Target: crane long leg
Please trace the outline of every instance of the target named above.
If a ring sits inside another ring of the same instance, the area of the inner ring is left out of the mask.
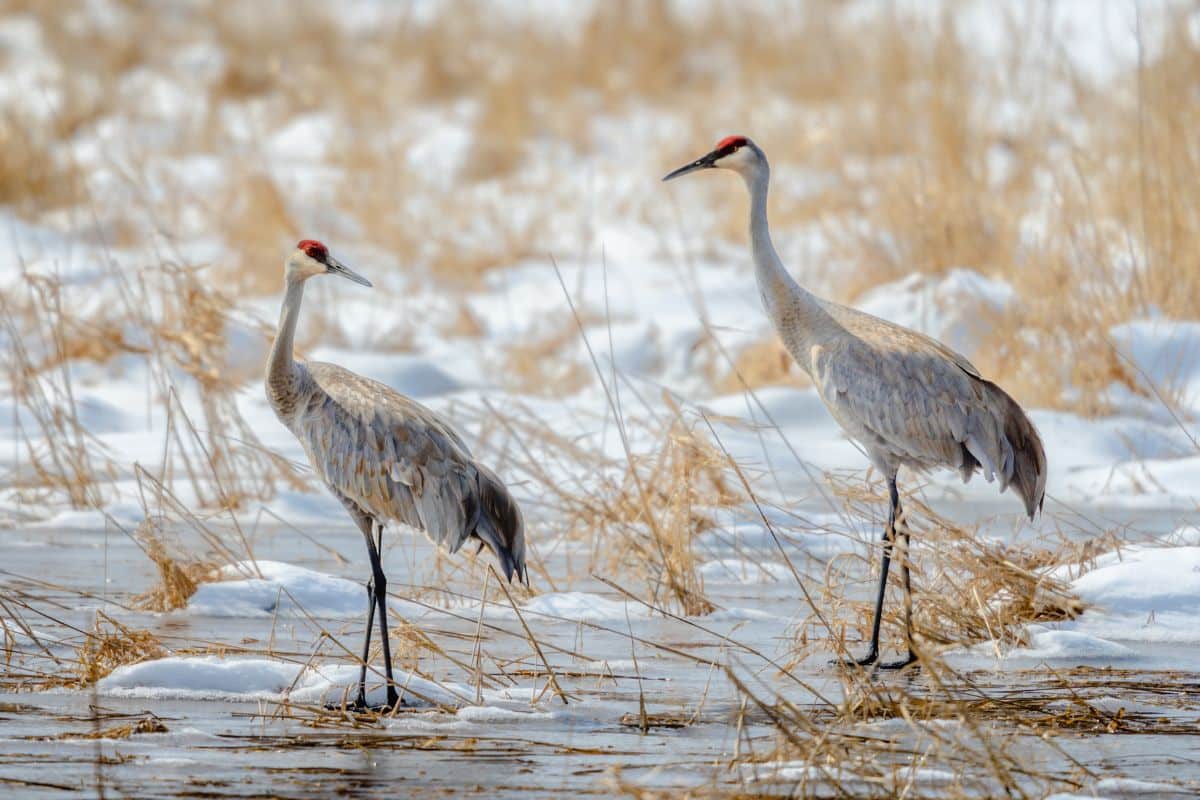
[[[355,703],[355,708],[362,709],[367,708],[365,687],[367,667],[369,660],[370,645],[376,608],[376,597],[374,575],[369,579],[366,586],[368,598],[368,613],[362,648],[360,671],[359,688]],[[381,555],[382,551],[382,527],[365,515],[360,517],[360,528],[369,539],[372,530],[374,530],[376,551]]]
[[[367,582],[368,608],[368,614],[362,649],[359,684],[356,700],[354,705],[356,709],[366,709],[366,694],[365,689],[367,666],[369,658],[370,646],[375,610],[375,599],[374,582],[373,577]]]
[[[912,617],[913,606],[911,582],[910,557],[910,533],[905,524],[899,533],[902,540],[903,554],[901,562],[903,578],[905,627],[905,635],[907,654],[903,659],[879,664],[879,669],[901,669],[917,661],[913,648]]]
[[[387,599],[387,580],[382,568],[379,549],[369,530],[364,532],[371,564],[375,603],[379,615],[380,631],[383,652],[387,690],[386,708],[395,708],[399,703],[393,675],[386,611]]]
[[[889,519],[883,535],[883,552],[878,590],[873,617],[871,637],[868,653],[864,657],[847,661],[848,665],[866,666],[876,663],[879,653],[879,640],[883,607],[886,594],[887,582],[895,534],[896,521],[899,511],[899,496],[895,476],[888,477],[889,505]]]
[[[376,608],[376,598],[374,573],[367,583],[368,607],[367,621],[363,640],[358,690],[353,708],[359,710],[366,710],[366,676],[369,659],[371,639]],[[367,541],[369,550],[372,545],[372,537],[378,529],[378,539],[381,539],[382,527],[377,527],[374,520],[349,500],[340,498],[344,504]],[[380,550],[377,544],[376,551]]]

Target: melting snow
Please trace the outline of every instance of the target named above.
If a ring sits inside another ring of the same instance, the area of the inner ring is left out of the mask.
[[[202,584],[188,602],[188,611],[194,614],[218,617],[309,616],[318,618],[351,619],[364,616],[367,609],[367,597],[364,584],[282,562],[261,560],[256,562],[245,561],[220,568],[218,582]],[[402,613],[414,616],[424,613],[424,607],[391,598],[389,605]],[[256,577],[255,565],[262,577]]]
[[[99,691],[109,695],[150,699],[188,699],[192,700],[279,701],[285,699],[298,704],[340,703],[352,697],[357,687],[359,667],[352,664],[306,666],[300,663],[267,658],[224,658],[217,656],[171,657],[120,667],[99,682]],[[475,722],[518,721],[539,715],[537,709],[528,707],[533,690],[519,688],[482,690],[482,699],[490,704],[523,703],[525,708],[477,706],[475,688],[453,683],[441,683],[401,670],[395,670],[395,680],[404,691],[404,703],[410,706],[438,706],[453,709],[462,707],[461,719]],[[367,674],[368,703],[377,704],[386,701],[386,692],[376,666]]]

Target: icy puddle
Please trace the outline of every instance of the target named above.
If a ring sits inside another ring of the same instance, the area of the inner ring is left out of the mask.
[[[995,775],[979,770],[972,755],[992,747],[1011,784],[1039,797],[1054,791],[1104,797],[1191,796],[1200,786],[1200,634],[1196,629],[1195,547],[1185,535],[1171,551],[1130,549],[1122,559],[1100,555],[1079,588],[1125,609],[1087,612],[1079,620],[1032,625],[1026,647],[999,650],[985,643],[945,655],[954,673],[921,671],[854,681],[829,664],[833,649],[818,641],[800,665],[790,665],[794,628],[804,608],[790,572],[745,530],[737,546],[713,544],[700,571],[717,610],[699,618],[665,617],[567,564],[583,560],[563,546],[545,563],[548,573],[576,576],[553,590],[535,576],[540,594],[513,593],[521,618],[499,593],[480,609],[477,580],[445,559],[445,592],[407,585],[432,586],[425,542],[394,533],[387,551],[396,678],[407,687],[405,708],[385,718],[327,710],[353,692],[365,601],[359,533],[339,526],[316,542],[281,528],[261,529],[250,538],[259,566],[227,564],[222,582],[203,584],[185,609],[162,614],[132,610],[132,598],[158,580],[154,568],[132,541],[117,531],[40,529],[5,533],[6,647],[12,651],[0,700],[0,781],[23,796],[86,792],[143,797],[384,795],[601,796],[640,791],[839,795],[988,796],[1002,788]],[[116,668],[92,688],[44,687],[76,669],[83,630],[92,630],[99,610],[129,628],[150,630],[161,647],[140,663]],[[780,749],[789,736],[806,743],[820,736],[838,743],[814,761]],[[800,542],[792,555],[819,601],[821,563],[810,558]],[[1129,523],[1170,532],[1173,517],[1142,513]],[[370,675],[372,697],[383,697],[379,677]],[[850,586],[865,599],[870,579]]]

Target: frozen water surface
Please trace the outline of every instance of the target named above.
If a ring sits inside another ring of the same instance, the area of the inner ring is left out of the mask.
[[[8,531],[6,575],[39,576],[55,586],[9,577],[11,588],[60,604],[35,632],[46,647],[74,658],[69,625],[89,630],[98,609],[156,633],[171,654],[114,671],[93,689],[20,692],[0,697],[0,779],[31,795],[94,790],[100,780],[110,793],[128,796],[275,796],[433,794],[440,790],[503,796],[607,795],[623,784],[662,789],[701,787],[787,792],[800,777],[830,777],[809,764],[772,761],[728,766],[733,754],[751,747],[767,753],[774,737],[768,717],[753,708],[742,712],[740,696],[713,661],[728,664],[758,692],[783,697],[817,715],[843,699],[846,686],[823,650],[783,674],[801,601],[793,578],[763,542],[742,543],[740,559],[713,555],[701,570],[717,612],[692,619],[665,617],[591,579],[573,580],[570,591],[514,596],[569,700],[555,696],[507,600],[478,606],[478,586],[452,575],[441,593],[408,584],[436,585],[420,567],[430,545],[406,534],[391,534],[386,561],[393,584],[393,633],[409,620],[445,651],[417,659],[396,636],[397,681],[408,687],[404,708],[386,719],[358,719],[322,709],[350,693],[358,672],[344,646],[357,653],[364,602],[360,533],[334,518],[315,543],[281,527],[260,527],[250,534],[260,573],[249,563],[224,567],[225,581],[203,585],[186,609],[158,615],[121,608],[156,580],[152,567],[127,536],[94,528]],[[1032,768],[1070,776],[1073,760],[1109,779],[1079,782],[1098,797],[1157,796],[1200,782],[1200,736],[1179,736],[1179,728],[1197,724],[1200,642],[1173,614],[1195,614],[1198,593],[1190,581],[1194,546],[1167,549],[1134,547],[1101,557],[1074,585],[1096,608],[1073,622],[1033,625],[1027,647],[1001,652],[985,643],[946,656],[977,692],[998,697],[1031,697],[1086,704],[1126,720],[1116,732],[1058,735],[1048,743],[1029,730],[994,722],[989,734],[1007,733]],[[947,797],[963,787],[961,775],[896,759],[901,783]],[[918,741],[920,728],[892,718],[857,725],[860,733],[902,743]],[[145,719],[151,714],[166,730],[118,739],[66,738]],[[1173,531],[1174,513],[1121,512],[1121,522],[1147,534]],[[876,677],[919,694],[926,678],[919,672]],[[483,659],[482,680],[471,669],[477,627]],[[807,582],[811,564],[800,547],[788,545]],[[970,739],[952,719],[929,724]],[[833,775],[846,787],[857,779],[848,766]],[[653,726],[638,730],[640,697]],[[865,599],[870,583],[867,575],[850,590]],[[379,678],[371,675],[371,700],[383,699]],[[1070,674],[1071,691],[1064,690],[1054,674]],[[551,558],[546,567],[566,573],[566,564]],[[1167,778],[1171,788],[1148,788]]]

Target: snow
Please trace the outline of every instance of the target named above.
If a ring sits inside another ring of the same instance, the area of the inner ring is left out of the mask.
[[[468,706],[457,709],[456,715],[459,720],[485,725],[504,724],[508,723],[517,724],[527,723],[534,720],[550,720],[560,716],[552,712],[546,712],[494,706]]]
[[[302,668],[295,664],[269,659],[224,659],[217,656],[197,657],[171,657],[120,667],[99,682],[98,687],[101,692],[114,695],[148,698],[225,699],[233,697],[246,700],[277,699],[295,682]]]
[[[1083,600],[1112,612],[1142,612],[1190,611],[1200,615],[1200,546],[1152,547],[1134,545],[1105,555],[1096,560],[1096,566],[1072,582],[1072,588]]]
[[[915,273],[901,280],[875,287],[861,296],[854,304],[861,310],[918,331],[934,338],[970,359],[1001,317],[1016,307],[1017,299],[1015,290],[1005,281],[986,277],[967,268],[956,268],[940,275],[926,275]]]
[[[1186,787],[1174,784],[1125,778],[1105,778],[1096,782],[1094,788],[1096,792],[1108,792],[1119,795],[1148,795],[1157,796],[1189,793]]]
[[[1082,615],[1073,621],[1027,627],[1028,645],[999,652],[1002,661],[1017,663],[1050,661],[1078,664],[1118,664],[1138,658],[1144,644],[1193,645],[1200,643],[1200,631],[1194,623],[1200,613],[1200,546],[1181,544],[1173,546],[1158,543],[1154,545],[1131,545],[1099,556],[1079,575],[1080,567],[1059,567],[1050,575],[1067,582],[1072,592],[1088,605]],[[970,649],[976,655],[994,655],[997,649],[990,643],[983,643]],[[1188,528],[1171,535],[1190,539],[1194,529]]]
[[[1146,388],[1155,389],[1179,400],[1184,408],[1200,414],[1200,322],[1160,319],[1135,320],[1116,326],[1110,332],[1113,343],[1121,354],[1136,367],[1139,376]]]
[[[406,395],[419,399],[451,394],[464,388],[460,382],[446,372],[431,358],[401,354],[366,352],[335,348],[319,348],[312,353],[311,360],[332,363],[383,383]]]
[[[748,560],[735,558],[727,558],[703,563],[698,570],[706,581],[717,581],[750,584],[792,579],[792,572],[786,565],[767,562],[753,562]]]
[[[497,468],[525,510],[531,556],[558,558],[516,602],[538,636],[581,637],[550,660],[632,674],[629,642],[593,641],[586,626],[677,635],[672,621],[594,581],[596,543],[566,537],[558,503],[541,482],[586,494],[622,471],[627,454],[604,388],[620,403],[633,456],[644,465],[676,412],[705,439],[708,424],[763,503],[709,509],[710,497],[691,498],[707,523],[691,539],[699,577],[718,609],[696,622],[768,642],[772,656],[787,651],[805,614],[796,580],[813,590],[823,570],[878,564],[875,525],[830,490],[828,475],[856,484],[879,480],[796,368],[789,384],[733,392],[729,359],[773,336],[744,248],[740,189],[732,179],[664,188],[656,180],[700,138],[693,115],[605,101],[591,124],[560,138],[561,121],[535,106],[517,192],[494,180],[462,180],[475,146],[481,103],[428,98],[347,129],[337,104],[307,98],[302,112],[280,117],[275,100],[258,97],[211,104],[230,57],[215,42],[174,42],[153,64],[130,70],[113,89],[136,120],[96,107],[60,154],[83,169],[92,203],[31,219],[0,207],[0,239],[13,256],[0,263],[0,291],[19,297],[40,279],[58,278],[70,313],[103,319],[161,264],[185,265],[210,282],[231,249],[213,223],[239,211],[227,194],[247,170],[271,176],[282,190],[281,227],[326,239],[376,290],[316,278],[308,292],[299,352],[379,380],[447,417],[481,459]],[[62,442],[43,433],[11,385],[0,394],[1,521],[33,533],[3,550],[37,579],[86,587],[86,601],[58,598],[85,631],[112,595],[157,579],[148,560],[136,576],[108,569],[112,543],[150,517],[181,537],[211,524],[237,554],[179,610],[136,617],[171,643],[190,637],[273,643],[284,628],[305,645],[317,639],[305,620],[337,621],[356,653],[367,601],[361,536],[334,557],[324,547],[351,523],[334,496],[287,486],[268,499],[248,498],[235,512],[254,546],[245,548],[187,477],[208,460],[195,449],[186,461],[174,441],[187,426],[163,401],[172,388],[202,441],[238,439],[243,433],[206,416],[194,377],[135,352],[99,363],[82,356],[45,375],[53,400],[70,403],[100,460],[100,507],[73,508],[53,491],[25,483],[32,457]],[[1200,635],[1200,531],[1195,523],[1200,467],[1200,320],[1166,318],[1149,309],[1104,331],[1133,380],[1107,388],[1105,413],[1091,417],[1058,407],[1029,409],[1050,454],[1046,515],[1026,524],[1013,497],[980,479],[962,486],[954,474],[903,477],[933,509],[984,523],[987,535],[1029,544],[1119,531],[1120,548],[1052,572],[1088,605],[1076,620],[1028,626],[1024,646],[999,651],[987,642],[964,654],[1000,670],[1052,666],[1160,667],[1155,652],[1195,663]],[[952,20],[974,51],[1028,77],[1058,49],[1084,80],[1100,85],[1156,57],[1157,14],[1134,15],[1136,3],[974,3]],[[356,685],[357,665],[303,660],[292,658],[176,655],[119,668],[99,683],[104,695],[155,700],[337,702]],[[965,263],[872,286],[853,299],[855,307],[931,335],[970,358],[996,353],[995,335],[1032,307],[1025,284]],[[493,594],[485,607],[482,650],[519,643],[488,671],[516,666],[517,686],[475,693],[460,670],[421,652],[420,673],[401,673],[413,702],[457,708],[455,719],[408,725],[519,725],[561,720],[523,676],[537,669],[513,610]],[[485,554],[436,555],[409,530],[385,535],[391,610],[442,642],[443,625],[459,637],[448,650],[461,661],[471,653],[470,637],[452,625],[477,615]],[[312,479],[304,450],[265,404],[260,376],[280,295],[238,296],[220,329],[228,343],[211,367],[238,386],[231,401],[260,444]],[[32,13],[0,16],[0,48],[7,56],[0,105],[49,121],[64,101],[56,56]],[[834,231],[871,225],[831,208],[820,220],[777,230],[776,245],[796,279],[831,296],[857,284]],[[772,208],[819,203],[849,177],[871,183],[876,167],[857,154],[818,168],[781,154],[773,166]],[[345,211],[344,166],[351,146],[393,153],[396,173],[377,229]],[[580,369],[585,378],[566,387],[517,375],[509,361],[514,345],[555,342],[534,366]],[[779,99],[748,120],[771,136],[781,123],[819,139],[821,110]],[[441,238],[484,266],[482,277],[458,283],[439,274],[433,243]],[[981,105],[998,132],[1025,125],[1032,110],[981,87]],[[691,698],[693,673],[639,651],[636,670]],[[358,3],[332,16],[350,32],[396,23],[383,3]],[[986,154],[987,181],[999,188],[1017,172],[1020,154],[998,143]],[[552,29],[581,24],[588,4],[539,2],[535,14]],[[512,419],[536,426],[585,455],[576,464],[550,457]],[[1008,16],[1059,46],[1027,51],[1005,22]],[[74,637],[47,623],[32,630],[39,642],[74,648]],[[152,329],[130,322],[121,331],[138,348],[159,344]],[[137,474],[162,477],[187,515],[179,514]],[[1094,791],[1116,795],[1138,793],[1137,782],[1098,782]],[[121,27],[117,6],[76,19]],[[775,778],[820,777],[801,764],[780,764]],[[662,587],[621,576],[613,577],[641,598]],[[27,647],[32,640],[6,615],[3,635]],[[212,144],[178,135],[199,117]],[[910,778],[933,785],[953,777],[920,768]],[[435,3],[422,3],[404,24],[425,24]],[[25,343],[52,364],[52,349],[37,335]],[[1047,86],[1038,101],[1055,108],[1062,87]],[[152,292],[145,300],[157,320],[165,302]],[[910,1],[904,13],[927,15],[934,6]],[[529,14],[523,4],[503,3],[498,14]],[[379,675],[370,674],[371,700],[383,698]],[[857,3],[846,14],[876,14],[871,3]],[[1021,223],[1036,245],[1039,218]],[[478,323],[456,330],[460,311]],[[606,387],[592,372],[593,351]],[[1051,202],[1063,187],[1045,184]]]
[[[189,600],[187,610],[189,614],[214,617],[269,617],[273,616],[342,619],[359,619],[366,612],[366,595],[364,584],[294,565],[270,560],[242,561],[219,569],[216,582],[203,583]],[[402,614],[419,615],[424,610],[415,604],[390,599],[390,606]]]
[[[1193,794],[1192,788],[1184,785],[1127,778],[1104,778],[1095,782],[1087,792],[1071,793],[1055,793],[1047,796],[1046,800],[1120,800],[1124,798],[1155,797],[1187,797]]]
[[[630,601],[615,601],[596,594],[573,591],[567,592],[541,594],[522,606],[523,612],[534,615],[542,615],[547,619],[557,619],[563,621],[616,621],[647,616],[650,612],[644,605]],[[511,610],[497,605],[492,613],[503,615],[512,614]]]
[[[268,658],[225,658],[218,656],[188,656],[163,658],[120,667],[97,683],[102,694],[120,697],[163,700],[286,701],[301,705],[339,704],[357,691],[359,668],[354,664],[312,665]],[[474,688],[451,682],[439,682],[402,670],[395,670],[395,680],[403,693],[405,706],[457,708],[461,720],[479,723],[506,722],[553,718],[553,714],[529,707],[530,692],[520,689],[486,689],[481,693],[489,705],[479,706],[471,702],[476,695]],[[386,699],[386,691],[374,669],[367,674],[367,704],[382,704]]]
[[[1200,546],[1190,545],[1166,546],[1133,545],[1099,556],[1089,570],[1070,582],[1071,589],[1083,600],[1092,606],[1073,625],[1079,630],[1112,642],[1190,644],[1200,643],[1200,632],[1195,623],[1200,611]],[[1065,576],[1066,570],[1059,570],[1059,577]]]
[[[1044,629],[1039,626],[1032,626],[1029,632],[1030,646],[1015,649],[1005,655],[1007,659],[1038,661],[1058,661],[1065,660],[1073,663],[1109,663],[1129,658],[1134,654],[1131,649],[1118,643],[1077,631]]]

